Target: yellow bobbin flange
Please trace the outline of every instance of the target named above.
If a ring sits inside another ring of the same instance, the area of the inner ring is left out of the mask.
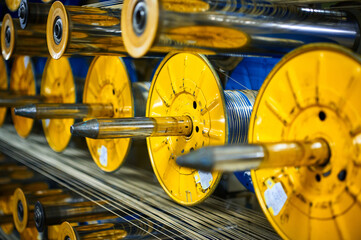
[[[2,22],[1,31],[1,46],[2,54],[5,60],[9,60],[13,53],[15,44],[15,29],[13,20],[10,14],[5,14],[5,15]],[[10,33],[9,38],[10,36],[10,41],[8,44],[5,40],[5,36]]]
[[[124,44],[127,51],[132,57],[139,57],[143,56],[148,52],[152,45],[157,33],[159,17],[159,2],[156,0],[145,0],[144,2],[147,7],[147,20],[145,24],[144,32],[140,35],[137,34],[133,28],[132,21],[133,23],[133,13],[134,9],[139,1],[125,1],[122,8],[123,10],[121,16],[121,27],[123,38]]]
[[[20,5],[21,0],[5,0],[5,2],[9,10],[13,12],[17,11]]]
[[[31,58],[27,56],[21,56],[15,58],[13,64],[11,72],[10,86],[10,90],[26,95],[36,95],[36,89],[35,78]],[[34,120],[32,119],[19,116],[14,114],[14,108],[12,108],[11,111],[14,126],[19,136],[26,138],[30,133],[33,126]]]
[[[181,53],[170,53],[163,61],[158,68],[151,85],[147,106],[146,117],[188,116],[192,119],[193,125],[193,130],[191,136],[155,137],[147,138],[148,149],[154,171],[162,187],[171,198],[182,205],[194,205],[206,199],[213,191],[217,185],[221,177],[221,173],[217,172],[208,173],[178,166],[175,160],[177,156],[202,147],[212,145],[221,145],[226,143],[228,139],[228,129],[226,117],[226,110],[223,92],[218,76],[206,58],[199,54]]]
[[[3,58],[1,56],[0,59],[0,90],[4,91],[8,90],[8,80],[7,69],[6,64]],[[6,114],[7,109],[5,108],[0,108],[0,126],[2,126],[4,122]]]
[[[72,240],[76,240],[78,239],[76,234],[71,224],[70,223],[65,221],[60,225],[60,229],[58,234],[58,238],[56,239],[61,240],[68,239]]]
[[[113,118],[119,118],[134,117],[134,103],[131,84],[124,62],[120,57],[102,56],[101,57],[97,57],[93,60],[88,72],[84,88],[83,101],[85,103],[101,103],[105,104],[110,103],[113,105],[114,113]],[[110,172],[117,170],[120,167],[127,156],[131,143],[131,139],[94,139],[86,138],[87,144],[94,161],[103,171]]]
[[[296,50],[287,55],[279,62],[268,76],[259,92],[253,111],[249,129],[249,143],[306,140],[320,138],[325,139],[330,148],[331,154],[328,164],[324,166],[310,167],[266,169],[252,171],[252,177],[256,193],[261,206],[268,219],[283,239],[319,239],[327,237],[327,239],[356,239],[360,237],[361,203],[361,166],[360,149],[356,147],[354,136],[360,133],[361,115],[360,93],[361,89],[361,60],[352,53],[337,46],[325,44],[317,44],[303,47]]]
[[[17,188],[14,193],[13,198],[13,218],[15,226],[19,233],[20,233],[24,232],[27,227],[27,226],[29,219],[29,206],[26,199],[24,192],[19,188]],[[20,201],[22,206],[21,212],[18,211],[20,210],[18,207]]]
[[[66,49],[69,39],[69,21],[66,9],[64,5],[59,1],[57,1],[52,4],[52,6],[49,11],[47,22],[46,32],[47,44],[50,55],[55,59],[59,59],[64,53]],[[53,23],[56,21],[61,21],[62,31],[60,43],[59,41],[58,44],[54,38],[54,27],[60,27]]]
[[[58,60],[56,60],[49,58],[48,59],[45,66],[42,78],[41,89],[41,95],[47,97],[55,96],[58,101],[57,103],[75,103],[76,99],[76,90],[71,67],[68,58],[63,57]],[[54,151],[59,152],[63,151],[67,146],[70,141],[71,137],[70,128],[74,123],[74,119],[43,119],[42,122],[44,133],[48,142],[50,146]]]

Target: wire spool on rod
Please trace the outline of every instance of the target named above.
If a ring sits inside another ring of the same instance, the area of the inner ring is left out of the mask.
[[[100,236],[103,238],[111,239],[126,238],[136,239],[147,238],[157,238],[157,226],[153,226],[150,222],[146,224],[135,220],[129,223],[127,222],[120,222],[119,219],[111,219],[103,223],[87,225],[88,226],[75,225],[66,221],[61,224],[59,233],[58,240],[62,240],[66,239],[73,240],[83,240],[90,239],[94,236]]]
[[[57,0],[52,6],[49,12],[47,23],[47,43],[50,54],[53,58],[57,59],[64,55],[84,54],[85,55],[124,55],[126,52],[123,43],[120,27],[120,9],[102,8],[87,7],[65,6]]]
[[[179,203],[185,205],[193,205],[202,201],[210,195],[216,186],[222,175],[218,172],[211,173],[185,168],[179,168],[174,161],[176,157],[186,152],[208,145],[222,145],[229,142],[243,141],[241,136],[245,130],[241,128],[248,125],[252,106],[257,92],[251,91],[223,91],[220,85],[218,77],[209,62],[203,57],[197,54],[177,53],[171,53],[161,63],[152,82],[148,100],[146,118],[114,119],[99,119],[73,125],[72,134],[96,138],[103,137],[147,137],[148,149],[154,171],[159,181],[169,196]],[[243,118],[234,118],[237,113],[237,108],[231,106],[236,103],[243,106],[245,111],[237,114],[242,114]],[[94,130],[99,130],[94,134]],[[169,118],[173,121],[168,122]]]
[[[357,35],[361,32],[359,25],[352,14],[344,12],[325,11],[316,9],[305,9],[287,5],[278,5],[265,1],[260,2],[253,0],[232,2],[228,1],[185,1],[177,3],[159,0],[125,0],[122,10],[121,28],[127,52],[133,57],[141,57],[150,52],[167,52],[174,50],[194,51],[209,55],[215,54],[236,55],[262,55],[280,56],[293,49],[308,43],[317,42],[326,42],[337,43],[348,48],[355,50],[360,46]]]
[[[48,118],[43,123],[47,121],[64,121],[76,118],[111,117],[119,117],[144,116],[146,101],[148,94],[149,84],[142,82],[130,83],[127,69],[122,59],[118,57],[108,57],[104,56],[95,58],[90,66],[84,88],[83,97],[83,104],[65,104],[51,103],[37,104],[16,108],[16,114],[22,116],[39,119]],[[105,171],[116,171],[127,157],[131,144],[131,140],[127,139],[105,140],[95,140],[87,139],[87,143],[92,156],[98,166]],[[70,139],[71,135],[69,131],[71,124],[69,123],[66,128],[54,135],[52,142],[58,139],[59,134],[62,134],[63,138]],[[44,91],[52,95],[49,89],[43,87]],[[50,81],[49,88],[54,85]],[[45,133],[47,133],[46,126],[44,126]],[[49,144],[50,142],[47,136]]]
[[[20,24],[19,19],[14,19],[8,14],[6,14],[3,19],[3,23],[1,29],[1,44],[2,54],[5,60],[9,60],[11,56],[17,56],[21,55],[32,56],[49,56],[49,54],[46,43],[46,28],[45,24],[39,25],[33,25],[29,24],[24,30],[20,28]]]
[[[77,94],[74,77],[72,71],[69,59],[64,57],[57,60],[49,58],[46,63],[43,74],[40,94],[46,99],[52,99],[54,96],[57,97],[50,101],[57,104],[62,103],[76,103]],[[71,135],[68,130],[73,123],[74,125],[74,119],[43,119],[42,122],[43,130],[49,146],[56,152],[62,152],[68,145],[71,139]]]
[[[361,63],[359,57],[344,49],[333,45],[315,44],[295,50],[286,56],[272,71],[262,87],[256,100],[250,123],[248,139],[251,144],[247,146],[233,146],[238,153],[233,156],[215,157],[221,162],[228,163],[227,168],[232,165],[237,169],[247,164],[247,155],[261,153],[264,149],[253,150],[260,145],[267,148],[267,156],[259,156],[260,164],[256,164],[251,172],[256,194],[262,208],[270,222],[282,238],[289,239],[301,238],[318,239],[326,234],[323,229],[327,229],[327,236],[332,239],[353,239],[361,235],[357,224],[361,217],[360,196],[360,179],[361,173],[359,152],[361,135],[358,127],[361,114],[358,93],[361,89],[360,77]],[[300,163],[300,158],[292,167],[280,161],[295,159],[301,155],[306,166]],[[264,165],[268,168],[263,168],[260,159],[273,164],[275,162],[282,163],[275,167]],[[291,141],[298,141],[304,148],[300,151]],[[306,145],[310,143],[325,142],[315,148]],[[245,151],[245,147],[253,149],[252,153]],[[222,149],[223,153],[229,152],[229,149]],[[278,154],[285,154],[281,160]],[[242,159],[246,159],[246,163],[242,164]],[[183,161],[190,157],[184,156]],[[276,193],[278,198],[272,198]],[[205,162],[210,158],[205,157]]]
[[[15,190],[13,198],[13,217],[15,226],[19,233],[24,232],[26,228],[35,227],[34,214],[34,208],[37,201],[41,201],[45,204],[57,204],[71,202],[78,202],[82,199],[74,197],[72,193],[68,190],[58,189],[50,189],[33,192],[25,192],[19,188]]]
[[[46,24],[47,18],[51,5],[47,4],[33,3],[29,2],[29,0],[21,0],[20,5],[18,11],[18,15],[21,29],[27,29],[27,25],[31,26],[38,25],[36,26],[41,27]]]
[[[86,202],[86,201],[67,204],[44,204],[39,201],[35,204],[34,211],[34,219],[36,227],[39,232],[44,232],[49,226],[60,225],[63,221],[74,222],[84,222],[95,221],[99,219],[109,219],[117,217],[111,211],[116,211],[113,207],[107,205],[106,202]]]

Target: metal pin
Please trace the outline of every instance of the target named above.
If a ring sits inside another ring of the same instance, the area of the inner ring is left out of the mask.
[[[79,118],[102,117],[112,117],[114,113],[112,104],[96,104],[98,103],[90,104],[73,104],[45,103],[39,103],[37,104],[32,104],[15,108],[15,114],[25,117],[36,119],[52,119]]]
[[[286,167],[288,166],[297,167],[315,165],[321,166],[327,164],[330,156],[330,151],[327,143],[322,139],[316,139],[316,140],[304,142],[286,142],[255,144],[246,144],[219,146],[203,148],[178,157],[176,161],[178,165],[207,171],[221,171],[228,172],[241,171],[253,169]]]
[[[181,116],[177,117],[164,117],[148,118],[144,117],[130,118],[98,119],[95,119],[75,124],[71,128],[72,135],[86,137],[95,139],[118,138],[143,138],[153,136],[189,136],[192,132],[192,120],[186,116]]]

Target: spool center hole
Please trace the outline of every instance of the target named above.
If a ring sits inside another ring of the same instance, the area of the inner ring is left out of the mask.
[[[63,28],[62,24],[62,20],[58,15],[55,19],[53,29],[53,34],[54,42],[58,45],[59,45],[62,39]]]
[[[11,37],[11,31],[9,26],[7,26],[5,32],[5,42],[7,47],[11,46],[10,45]]]
[[[134,9],[133,16],[133,29],[137,36],[139,36],[144,33],[147,20],[147,8],[145,3],[143,2],[145,1],[139,1],[136,5]]]
[[[24,214],[24,210],[22,202],[19,200],[17,204],[17,212],[18,218],[21,222],[23,220]]]

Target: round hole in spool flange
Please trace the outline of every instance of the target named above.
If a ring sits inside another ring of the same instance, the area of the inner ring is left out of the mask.
[[[199,133],[199,127],[197,125],[195,129],[197,133],[198,131]]]
[[[320,111],[319,114],[319,118],[322,122],[323,121],[326,119],[326,113],[324,111]]]
[[[338,179],[341,181],[344,181],[345,180],[347,175],[347,171],[344,169],[340,171],[338,175]]]
[[[62,19],[58,16],[57,16],[54,21],[53,31],[53,35],[54,41],[56,44],[57,45],[59,45],[62,39],[63,31],[63,26]]]
[[[147,19],[147,7],[144,1],[139,1],[135,6],[133,13],[133,17],[132,22],[133,29],[136,35],[139,36],[143,34],[145,30]]]
[[[320,182],[321,180],[321,178],[320,174],[316,174],[316,176],[315,177],[317,182]]]
[[[193,108],[196,109],[197,109],[197,102],[195,101],[193,101]]]

